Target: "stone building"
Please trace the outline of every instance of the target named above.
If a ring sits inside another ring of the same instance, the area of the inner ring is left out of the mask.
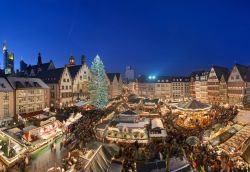
[[[13,77],[7,77],[8,82],[15,91],[14,98],[14,112],[17,116],[16,115],[17,119],[20,116],[26,118],[44,113],[43,110],[49,107],[50,94],[49,89],[49,88],[41,79],[37,78],[14,77]]]
[[[205,103],[208,102],[207,84],[208,76],[209,72],[207,71],[196,71],[191,74],[190,89],[190,96],[195,99]]]
[[[1,77],[0,80],[0,127],[3,126],[8,123],[12,121],[13,121],[14,115],[14,90],[11,86],[6,79],[7,78]]]
[[[173,101],[179,101],[184,100],[190,97],[190,77],[172,77],[172,83],[171,81],[172,87],[172,95],[171,97]]]
[[[121,75],[120,73],[107,73],[106,75],[108,87],[108,97],[110,98],[114,98],[122,94],[122,83],[123,85]]]
[[[62,68],[53,69],[45,71],[40,72],[38,75],[38,77],[42,79],[50,88],[50,106],[58,108],[71,106],[74,104],[73,100],[72,83],[72,79],[69,71],[67,66],[66,66]]]
[[[72,94],[73,96],[73,100],[76,101],[86,99],[89,97],[89,84],[91,77],[91,73],[89,68],[85,60],[85,58],[86,57],[82,56],[81,63],[80,65],[71,64],[68,68],[70,74],[72,79],[72,89],[73,93]],[[71,60],[72,62],[72,59]]]
[[[235,105],[248,106],[249,108],[250,102],[250,66],[241,65],[239,64],[235,64],[233,67],[233,68],[228,79],[228,101],[230,105]]]
[[[209,103],[216,104],[225,104],[228,102],[227,95],[227,82],[229,74],[229,70],[227,68],[219,66],[212,66],[211,70],[210,71],[207,83],[208,99]]]
[[[187,98],[191,95],[189,94],[190,90],[190,87],[189,89],[190,83],[190,78],[188,77],[180,77],[160,76],[147,76],[143,75],[138,78],[136,84],[138,84],[133,87],[138,88],[138,95],[151,98],[161,98],[167,100],[178,101],[178,100]]]

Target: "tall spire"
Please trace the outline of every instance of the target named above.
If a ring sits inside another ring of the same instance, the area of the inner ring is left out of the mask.
[[[40,51],[38,54],[38,60],[37,65],[42,65],[42,59]]]
[[[82,65],[86,63],[86,59],[85,55],[82,55],[81,58],[81,63]]]
[[[4,41],[3,44],[3,51],[6,51],[7,49],[6,41]]]

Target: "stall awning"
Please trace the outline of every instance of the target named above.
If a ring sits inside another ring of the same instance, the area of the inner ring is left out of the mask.
[[[35,111],[33,112],[20,114],[21,117],[24,118],[30,118],[35,116],[40,115],[45,113],[45,111],[41,110],[39,111]]]
[[[185,111],[196,111],[209,110],[211,107],[211,105],[203,103],[199,101],[195,100],[191,100],[186,102],[181,102],[176,105],[177,109]]]

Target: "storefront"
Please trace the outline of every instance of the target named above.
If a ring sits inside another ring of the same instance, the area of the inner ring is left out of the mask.
[[[48,122],[41,122],[41,125],[43,126],[38,127],[34,126],[30,126],[23,129],[24,134],[23,137],[23,138],[29,142],[33,142],[39,140],[44,140],[49,139],[58,134],[59,133],[63,132],[62,131],[61,126],[63,125],[57,120],[53,121],[51,121],[47,123]]]

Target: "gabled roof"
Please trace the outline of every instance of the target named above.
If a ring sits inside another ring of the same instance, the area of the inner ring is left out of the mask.
[[[247,66],[239,64],[235,64],[235,65],[237,68],[240,74],[242,79],[247,82],[250,82],[250,66]]]
[[[206,109],[212,107],[208,104],[206,104],[196,100],[190,100],[186,102],[181,102],[177,104],[177,108],[185,110],[195,110]]]
[[[80,69],[81,69],[82,65],[76,65],[72,66],[68,66],[68,69],[72,79],[74,79]]]
[[[0,90],[1,92],[5,92],[14,91],[10,84],[8,82],[5,78],[1,77],[0,80]]]
[[[40,72],[37,76],[37,77],[41,78],[44,82],[49,83],[58,83],[61,78],[62,75],[65,68],[56,68],[58,69],[53,69]]]
[[[119,81],[120,77],[121,74],[119,73],[107,73],[107,76],[111,83],[112,82],[113,82],[115,76],[116,76],[118,81]]]
[[[42,65],[31,65],[27,67],[27,70],[32,71],[30,70],[34,70],[34,71],[36,74],[39,70],[40,68],[43,72],[45,70],[49,70],[49,67],[52,62],[51,60],[50,62],[41,64]]]
[[[214,68],[215,73],[219,81],[220,80],[222,76],[222,74],[227,82],[230,73],[228,68],[220,66],[212,66],[212,68]]]

